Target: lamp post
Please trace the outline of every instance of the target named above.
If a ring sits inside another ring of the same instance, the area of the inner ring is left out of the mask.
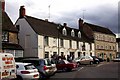
[[[60,25],[59,23],[57,27],[58,33],[58,57],[59,55],[59,33]]]

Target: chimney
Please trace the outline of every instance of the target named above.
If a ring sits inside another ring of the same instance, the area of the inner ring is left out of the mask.
[[[66,27],[67,27],[67,23],[63,23],[63,26]]]
[[[80,18],[78,22],[79,26],[79,29],[83,29],[83,24],[84,24],[82,19]]]
[[[22,18],[26,15],[25,11],[26,13],[24,6],[20,6],[19,13],[19,17]]]
[[[5,11],[5,0],[1,0],[2,4],[2,11]]]

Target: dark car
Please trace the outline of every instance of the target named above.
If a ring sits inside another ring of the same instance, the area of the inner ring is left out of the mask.
[[[66,60],[59,60],[57,64],[56,63],[57,70],[70,71],[78,67],[76,63],[71,63]]]
[[[100,62],[98,58],[99,57],[94,56],[90,56],[93,58],[93,63],[95,64],[99,64]]]
[[[120,62],[120,57],[118,57],[112,60],[114,62]]]
[[[99,57],[95,56],[100,62],[102,62],[106,60]]]
[[[56,66],[54,66],[52,65],[50,60],[49,59],[45,59],[31,58],[28,58],[20,60],[25,63],[32,63],[38,70],[41,75],[40,78],[47,78],[53,75],[54,75],[57,70]]]

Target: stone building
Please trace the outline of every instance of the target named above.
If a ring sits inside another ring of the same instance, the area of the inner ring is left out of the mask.
[[[80,29],[84,31],[83,32],[89,37],[91,38],[95,38],[93,39],[94,43],[95,55],[104,59],[107,59],[108,58],[112,60],[112,59],[116,57],[116,36],[110,29],[100,26],[84,22],[81,18],[79,21],[80,25]]]

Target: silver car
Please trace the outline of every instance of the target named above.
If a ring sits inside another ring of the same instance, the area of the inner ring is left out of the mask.
[[[93,58],[90,56],[84,56],[77,58],[73,61],[76,62],[77,62],[78,65],[83,64],[91,64],[89,65],[93,64]]]

